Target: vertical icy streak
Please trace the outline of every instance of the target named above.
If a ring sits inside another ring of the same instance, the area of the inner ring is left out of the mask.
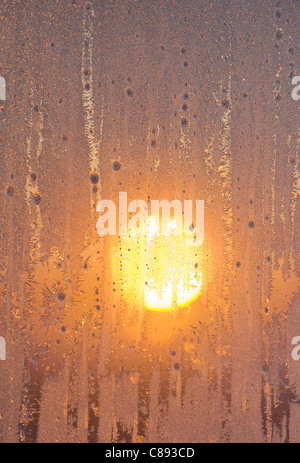
[[[206,192],[207,204],[212,204],[215,197],[216,175],[216,168],[214,158],[214,149],[215,137],[213,133],[206,142],[206,147],[204,152],[204,156],[205,172],[208,177],[207,185],[206,188]]]
[[[40,234],[42,227],[42,221],[39,204],[40,198],[38,183],[38,178],[34,181],[35,185],[33,187],[33,181],[30,175],[33,170],[39,168],[39,158],[42,152],[43,144],[43,130],[44,118],[42,108],[42,100],[40,104],[38,135],[38,144],[35,159],[32,159],[32,150],[33,114],[34,108],[32,103],[30,114],[29,127],[30,132],[27,139],[26,160],[26,170],[27,174],[26,179],[26,197],[29,214],[31,219],[31,242],[38,242],[40,238]],[[35,210],[32,206],[35,201]]]
[[[291,235],[289,255],[289,268],[293,271],[295,271],[295,257],[293,257],[293,246],[295,234],[295,216],[297,200],[300,195],[300,167],[299,158],[300,136],[300,128],[298,128],[298,136],[296,146],[296,155],[295,164],[293,170],[292,187],[292,191],[290,205],[291,227]]]
[[[101,113],[100,134],[98,142],[95,135],[95,109],[94,94],[93,71],[93,51],[94,41],[93,37],[94,23],[93,25],[94,10],[91,5],[90,8],[85,10],[83,17],[83,32],[82,55],[82,67],[81,71],[82,81],[82,100],[84,112],[85,134],[87,140],[89,152],[89,163],[91,173],[95,173],[99,176],[98,187],[98,198],[100,199],[102,191],[100,175],[100,167],[99,150],[101,138],[103,130],[103,108]]]
[[[232,231],[233,223],[232,190],[232,164],[231,141],[231,110],[232,106],[231,87],[231,73],[230,71],[227,94],[227,100],[228,104],[223,113],[221,120],[221,137],[219,149],[220,151],[220,156],[218,168],[218,172],[220,177],[220,186],[222,206],[222,211],[224,254],[224,281],[222,293],[222,299],[224,306],[222,309],[224,322],[222,328],[222,342],[226,344],[228,334],[232,330],[231,309],[230,299],[232,294],[232,246],[233,242]],[[230,355],[228,361],[224,361],[221,374],[222,394],[222,420],[224,424],[222,432],[221,439],[226,442],[230,441],[231,428],[230,421],[231,408],[232,402],[230,389],[230,385],[225,386],[231,366]]]
[[[276,215],[275,205],[276,195],[276,174],[277,164],[278,148],[278,144],[277,133],[275,132],[273,136],[273,140],[274,146],[272,159],[271,170],[271,218],[272,232],[273,236],[275,235]],[[274,98],[278,92],[279,93],[281,88],[279,82],[280,82],[280,78],[281,66],[276,74],[276,84],[273,90]],[[279,116],[275,112],[274,121],[274,125],[277,129],[279,122]],[[273,258],[273,262],[275,262],[276,253],[274,249],[272,252]]]
[[[38,171],[40,157],[42,152],[44,139],[43,136],[44,118],[42,108],[43,103],[41,99],[39,109],[31,103],[29,122],[29,134],[27,139],[26,158],[26,183],[25,190],[26,198],[29,214],[29,224],[30,228],[29,235],[29,254],[27,264],[27,282],[36,283],[37,276],[35,270],[36,265],[40,258],[40,242],[42,226],[42,221],[40,207],[41,198],[38,186],[38,178],[33,179],[31,175],[35,170]],[[29,439],[34,442],[37,431],[37,423],[39,416],[39,391],[38,387],[29,390],[25,384],[25,380],[26,376],[31,377],[30,368],[25,366],[24,377],[24,387],[22,392],[19,425],[19,438],[21,442],[25,442]],[[24,288],[25,306],[31,307],[27,310],[30,312],[34,303],[35,295],[30,284]],[[37,126],[38,133],[37,146],[35,155],[32,154],[32,143],[34,128],[34,114],[36,109],[39,110]],[[31,89],[31,98],[33,97]]]
[[[225,282],[224,291],[225,299],[227,300],[231,290],[232,278],[232,272],[231,268],[232,258],[232,247],[233,243],[232,232],[233,220],[232,197],[232,164],[231,141],[231,109],[232,105],[231,92],[231,72],[229,76],[229,81],[227,94],[228,106],[225,110],[221,120],[222,126],[221,133],[220,152],[221,152],[218,169],[220,177],[220,181],[223,209],[222,217],[224,228],[225,265]]]
[[[154,172],[156,173],[159,168],[161,161],[161,155],[159,150],[157,150],[155,155]],[[158,123],[156,126],[156,140],[158,140],[160,133],[160,126]]]
[[[82,60],[81,78],[82,80],[82,102],[84,113],[84,122],[85,136],[87,141],[89,158],[89,166],[91,183],[90,196],[90,214],[93,221],[92,229],[94,230],[96,225],[95,216],[95,205],[102,199],[102,186],[100,168],[99,150],[103,134],[104,114],[104,107],[103,102],[100,112],[99,140],[98,141],[95,132],[95,118],[94,80],[93,73],[94,23],[93,19],[95,14],[92,2],[87,2],[84,6],[85,10],[83,14]],[[95,413],[89,412],[95,404],[96,407],[101,404],[101,398],[95,398],[95,385],[92,379],[87,379],[89,368],[93,370],[93,355],[88,359],[82,351],[82,373],[87,376],[81,380],[86,383],[86,388],[84,392],[86,395],[86,399],[82,398],[82,405],[78,410],[79,424],[83,434],[87,431],[87,439],[93,439],[98,433],[98,427],[99,421]],[[95,245],[100,256],[104,255],[104,244],[103,240],[99,240],[99,236],[94,234],[94,239],[86,233],[85,238],[84,250],[92,255],[96,252],[93,246],[90,242],[96,240]],[[94,295],[99,301],[101,307],[104,307],[104,302],[103,279],[98,286],[95,273],[92,275],[95,280],[95,285],[99,287],[99,293],[98,297]],[[105,271],[103,260],[98,263],[98,271],[103,276]],[[93,320],[89,318],[90,328]]]
[[[180,142],[178,154],[178,162],[180,167],[183,159],[186,164],[190,164],[190,152],[192,144],[190,137],[191,124],[190,120],[188,123],[188,127],[187,129],[183,129],[182,125],[180,128],[180,136],[179,140]]]
[[[277,133],[275,130],[272,136],[272,142],[273,148],[270,160],[269,174],[270,196],[271,218],[270,216],[271,234],[271,238],[266,234],[267,230],[265,226],[265,221],[263,218],[264,228],[264,234],[266,241],[264,253],[263,270],[265,277],[265,282],[263,286],[261,297],[261,303],[268,311],[273,290],[273,280],[272,273],[275,265],[276,255],[274,248],[275,237],[276,215],[275,203],[277,191],[276,190],[276,175],[279,149],[278,148],[278,140]],[[263,439],[267,442],[271,442],[273,433],[272,413],[274,406],[274,388],[276,393],[276,388],[272,382],[272,376],[269,372],[269,365],[272,360],[272,327],[271,323],[265,323],[262,330],[263,348],[263,355],[265,363],[263,367],[261,407],[262,415],[262,425]],[[275,86],[273,83],[273,97],[276,98],[276,94],[280,93],[280,77],[281,67],[276,73]],[[278,129],[279,117],[275,111],[274,120],[274,127]],[[269,266],[267,263],[267,257],[270,262]],[[272,256],[270,259],[269,252]],[[268,266],[270,269],[268,273]]]
[[[43,147],[43,130],[44,118],[42,108],[42,100],[40,103],[40,108],[38,124],[38,142],[35,157],[32,156],[33,121],[34,115],[34,107],[32,103],[31,107],[29,125],[29,135],[27,139],[26,160],[26,197],[29,214],[30,226],[30,235],[29,248],[31,251],[29,255],[28,271],[30,275],[34,270],[35,263],[39,257],[40,243],[40,238],[42,227],[42,220],[40,208],[40,202],[41,198],[38,183],[38,177],[33,181],[31,175],[33,171],[39,168],[39,160]]]

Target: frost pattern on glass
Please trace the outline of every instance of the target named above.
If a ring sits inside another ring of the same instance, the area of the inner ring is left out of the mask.
[[[211,0],[95,1],[76,0],[13,2],[1,1],[0,79],[5,79],[5,97],[0,100],[0,235],[0,442],[300,442],[300,363],[292,359],[293,338],[300,335],[300,238],[300,150],[299,102],[292,97],[294,76],[299,76],[299,2],[291,0],[263,0],[259,2]],[[204,245],[185,250],[180,240],[174,239],[167,245],[162,239],[138,241],[133,237],[97,235],[97,203],[104,198],[118,203],[119,192],[127,192],[129,200],[205,200]],[[162,303],[168,311],[148,310]]]

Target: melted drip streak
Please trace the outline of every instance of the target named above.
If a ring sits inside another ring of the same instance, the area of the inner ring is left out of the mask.
[[[232,272],[231,268],[232,260],[233,239],[232,234],[233,220],[232,197],[232,164],[231,141],[231,108],[232,104],[231,93],[231,75],[230,73],[227,96],[229,104],[228,109],[225,110],[221,120],[222,126],[222,132],[220,147],[220,152],[221,152],[218,169],[221,180],[221,190],[224,212],[222,216],[224,227],[224,236],[225,258],[226,265],[224,293],[226,295],[231,294]]]
[[[103,131],[103,107],[101,113],[100,138],[98,142],[95,137],[95,105],[94,100],[93,77],[93,21],[94,11],[93,8],[85,11],[83,18],[83,33],[82,56],[82,68],[81,72],[82,76],[82,84],[83,88],[82,93],[82,99],[84,112],[85,132],[89,150],[89,157],[90,171],[99,173],[100,167],[99,152],[100,142]],[[100,178],[97,186],[98,192],[98,200],[100,200],[102,191],[101,182]]]
[[[300,171],[299,158],[300,136],[300,129],[298,129],[298,135],[296,149],[296,162],[293,171],[293,189],[291,193],[290,213],[291,219],[291,242],[289,252],[289,266],[293,273],[295,270],[295,260],[293,257],[293,245],[295,233],[295,216],[297,200],[300,195]]]

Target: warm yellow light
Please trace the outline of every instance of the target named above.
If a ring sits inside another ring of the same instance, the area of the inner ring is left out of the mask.
[[[133,304],[141,304],[146,308],[151,310],[166,311],[186,306],[200,295],[202,284],[202,275],[200,271],[200,247],[187,245],[187,238],[186,234],[176,235],[176,221],[171,219],[167,222],[166,233],[161,233],[159,221],[157,217],[150,216],[147,221],[146,232],[142,235],[121,236],[120,261],[122,265],[123,287],[124,295],[127,301]]]

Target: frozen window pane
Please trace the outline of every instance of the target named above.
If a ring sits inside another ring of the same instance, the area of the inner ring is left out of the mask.
[[[293,0],[255,2],[212,0],[122,0],[0,1],[1,28],[0,65],[0,442],[157,442],[300,442],[300,340],[300,257],[299,230],[300,223],[299,36],[300,2]]]

